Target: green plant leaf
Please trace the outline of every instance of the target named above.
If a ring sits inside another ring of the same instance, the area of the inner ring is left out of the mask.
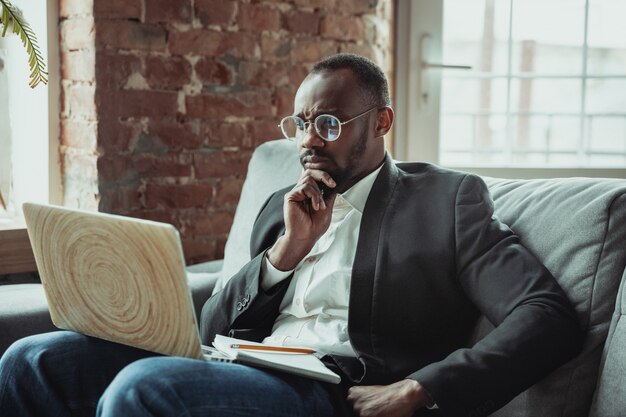
[[[0,0],[0,4],[2,7],[2,12],[0,15],[0,24],[3,26],[2,31],[2,37],[6,36],[7,30],[11,27],[13,33],[17,34],[20,38],[24,46],[29,57],[28,61],[31,72],[29,84],[31,88],[36,87],[39,83],[48,84],[48,75],[45,65],[45,61],[40,52],[35,34],[28,23],[24,18],[19,10],[12,5],[8,0]]]

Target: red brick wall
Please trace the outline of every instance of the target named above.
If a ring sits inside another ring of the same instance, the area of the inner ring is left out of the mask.
[[[281,137],[276,125],[281,117],[291,113],[294,93],[312,63],[329,54],[346,51],[361,53],[374,59],[389,71],[392,63],[389,38],[392,10],[392,0],[233,1],[224,0],[93,0],[93,4],[77,0],[61,0],[64,108],[62,129],[65,166],[66,204],[90,207],[97,203],[99,210],[168,222],[180,229],[187,261],[192,263],[221,257],[252,150],[262,142]]]

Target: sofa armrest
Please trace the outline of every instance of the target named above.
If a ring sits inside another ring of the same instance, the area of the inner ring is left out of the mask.
[[[188,266],[186,268],[187,272],[198,273],[205,273],[220,272],[222,269],[224,261],[223,259],[219,259]]]
[[[598,380],[590,417],[618,417],[623,416],[626,409],[626,352],[624,348],[626,341],[626,269],[622,278],[608,335],[604,347]]]

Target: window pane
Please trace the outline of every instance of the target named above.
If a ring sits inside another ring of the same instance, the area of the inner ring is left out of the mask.
[[[589,7],[588,42],[588,72],[593,75],[606,74],[626,74],[626,26],[623,21],[626,14],[626,2],[622,0],[590,0]]]
[[[617,112],[626,114],[626,79],[588,79],[586,89],[587,89],[586,98],[586,113],[598,113]]]
[[[441,115],[441,164],[472,164],[476,163],[497,164],[506,163],[506,116],[502,115]]]
[[[589,117],[588,120],[590,136],[589,141],[589,150],[593,153],[601,153],[619,155],[623,156],[626,155],[626,115],[619,117]]]
[[[566,152],[576,154],[580,146],[581,141],[580,134],[580,116],[576,115],[577,116],[547,116],[547,131],[545,135],[547,138],[549,151],[557,153],[560,152]]]
[[[513,43],[512,58],[512,72],[556,73],[561,74],[579,74],[582,70],[582,49],[584,38],[585,0],[519,0],[513,2],[513,18],[512,39]]]
[[[471,65],[473,71],[503,73],[507,71],[508,60],[509,12],[509,0],[445,0],[444,5],[444,15],[443,36],[445,40],[443,50],[443,62],[450,64]]]
[[[577,80],[547,79],[514,79],[511,83],[511,111],[521,111],[544,112],[548,113],[565,112],[571,113],[580,111],[581,99],[581,81]]]
[[[513,149],[521,152],[532,151],[536,151],[549,152],[553,151],[568,152],[574,152],[579,146],[579,117],[539,115],[525,116],[521,116],[513,116],[511,119],[511,135],[514,139],[512,145]]]
[[[505,79],[467,79],[443,78],[442,83],[441,109],[443,113],[456,112],[472,113],[478,111],[495,111],[502,112],[506,111],[507,87]]]

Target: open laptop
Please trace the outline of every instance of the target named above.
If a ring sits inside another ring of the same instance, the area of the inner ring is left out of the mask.
[[[162,354],[223,362],[238,362],[282,371],[335,384],[340,382],[341,377],[329,369],[314,355],[266,352],[273,347],[250,347],[251,342],[219,336],[213,343],[218,349],[201,345],[192,299],[187,283],[184,259],[178,232],[172,225],[122,216],[90,212],[48,205],[25,203],[23,209],[29,236],[47,299],[53,323],[60,328]]]
[[[201,359],[226,360],[224,355],[201,346],[196,317],[186,277],[185,264],[178,231],[172,225],[121,216],[83,211],[48,205],[25,203],[23,209],[29,236],[47,299],[52,320],[57,327],[163,354]]]

